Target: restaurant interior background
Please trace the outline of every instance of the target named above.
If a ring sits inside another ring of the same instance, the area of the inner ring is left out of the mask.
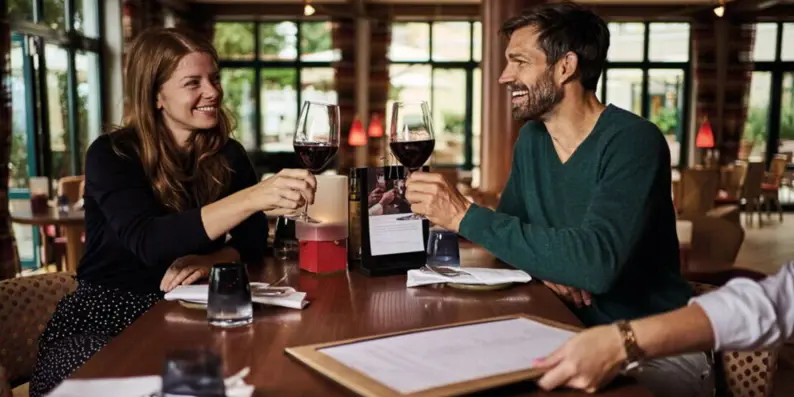
[[[301,102],[309,99],[338,103],[341,109],[343,142],[335,169],[389,162],[381,132],[388,124],[391,101],[422,98],[430,102],[437,138],[431,166],[452,176],[478,200],[499,194],[509,171],[511,147],[520,126],[509,119],[507,93],[495,82],[504,64],[504,41],[496,32],[502,20],[538,0],[311,0],[1,0],[0,5],[9,15],[0,25],[0,47],[5,86],[0,133],[0,162],[8,162],[8,180],[0,179],[3,194],[8,188],[9,208],[28,205],[30,176],[47,176],[54,182],[66,176],[83,174],[83,153],[94,138],[122,120],[122,70],[125,48],[142,29],[149,26],[187,26],[211,37],[220,53],[225,104],[237,118],[235,137],[243,143],[261,176],[297,165],[291,142]],[[631,110],[659,125],[669,144],[673,169],[682,170],[701,164],[706,148],[696,147],[697,134],[707,119],[715,137],[714,149],[723,165],[742,158],[770,163],[777,153],[788,154],[787,175],[791,175],[794,146],[794,1],[639,0],[582,0],[608,19],[612,42],[597,94],[601,100]],[[35,226],[12,224],[23,269],[35,269],[41,265],[41,234]],[[794,208],[790,177],[778,191],[784,211]],[[11,226],[5,206],[0,209],[0,223]],[[350,133],[366,140],[362,146],[351,146]],[[351,128],[357,118],[363,128]]]

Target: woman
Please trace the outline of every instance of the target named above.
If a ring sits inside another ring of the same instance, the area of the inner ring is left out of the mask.
[[[259,183],[242,146],[231,138],[231,119],[221,107],[223,94],[220,84],[217,54],[208,41],[192,33],[175,29],[154,29],[140,34],[127,53],[125,84],[125,121],[123,127],[97,138],[87,150],[85,200],[86,250],[78,269],[76,291],[62,300],[40,339],[37,366],[31,382],[31,396],[46,394],[160,299],[163,292],[207,276],[212,265],[219,262],[256,260],[262,256],[267,235],[267,221],[263,211],[287,213],[313,200],[317,181],[308,171],[286,170]]]

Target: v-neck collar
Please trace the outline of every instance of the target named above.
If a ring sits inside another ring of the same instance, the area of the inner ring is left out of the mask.
[[[578,161],[577,159],[582,156],[580,152],[586,151],[586,148],[597,141],[596,136],[597,134],[598,136],[603,128],[604,124],[612,110],[613,106],[609,103],[599,116],[592,130],[578,146],[574,150],[565,162],[562,161],[559,154],[554,146],[553,139],[547,129],[546,132],[546,137],[547,149],[549,153],[553,158],[554,165],[561,168],[569,168]]]

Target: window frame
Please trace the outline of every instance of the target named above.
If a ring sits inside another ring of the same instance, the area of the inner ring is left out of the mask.
[[[640,23],[644,24],[643,41],[643,55],[641,61],[612,61],[606,60],[601,77],[599,97],[604,104],[608,104],[607,89],[607,74],[610,69],[637,70],[642,70],[641,103],[641,117],[650,119],[650,111],[651,99],[649,94],[650,84],[649,74],[651,70],[683,70],[683,101],[679,125],[681,125],[679,144],[679,163],[670,167],[674,169],[686,168],[689,150],[690,123],[691,117],[692,67],[693,41],[692,32],[692,24],[688,22],[674,21],[655,21],[619,20],[621,21],[608,21],[612,23]],[[652,61],[648,58],[650,54],[651,24],[687,23],[690,29],[689,40],[689,60],[673,62],[661,61]]]

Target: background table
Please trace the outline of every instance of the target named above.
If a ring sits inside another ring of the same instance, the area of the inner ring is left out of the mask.
[[[62,227],[66,240],[65,272],[76,272],[83,251],[81,237],[84,227],[84,211],[80,210],[73,210],[68,212],[62,213],[51,207],[48,213],[38,214],[33,214],[29,209],[14,211],[10,213],[11,220],[16,223],[43,227],[47,225],[53,225]]]
[[[252,367],[247,382],[256,386],[256,396],[352,396],[356,395],[286,355],[284,348],[339,340],[518,313],[526,313],[574,325],[581,325],[573,314],[549,289],[537,282],[515,286],[505,290],[484,292],[459,290],[447,287],[405,288],[405,275],[379,278],[368,278],[354,272],[318,276],[299,271],[294,262],[282,262],[269,259],[265,264],[248,268],[253,280],[273,282],[285,275],[287,284],[307,293],[312,302],[305,310],[297,310],[262,306],[255,310],[255,321],[251,327],[228,330],[212,328],[207,325],[205,311],[185,308],[176,302],[160,302],[111,342],[75,373],[74,378],[120,377],[159,374],[167,352],[176,349],[207,347],[220,351],[227,376],[246,366]],[[589,395],[569,390],[546,393],[537,391],[533,382],[524,382],[482,393],[489,396],[542,396],[546,395],[583,396]],[[602,395],[617,396],[651,396],[643,387],[627,382],[619,382]],[[480,249],[462,248],[463,265],[476,266],[493,265],[493,259]]]

